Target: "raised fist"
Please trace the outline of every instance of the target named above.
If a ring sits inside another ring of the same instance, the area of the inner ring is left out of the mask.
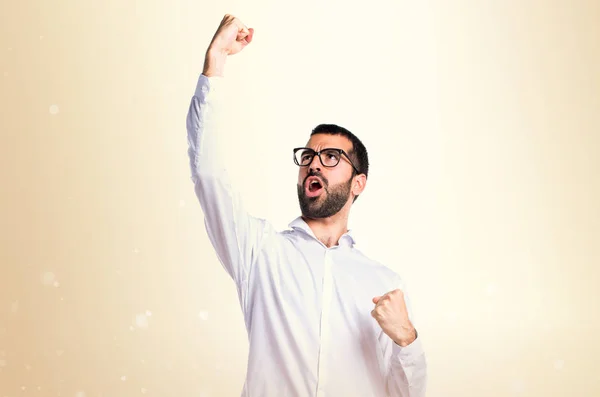
[[[237,18],[227,13],[222,20],[213,38],[209,47],[209,51],[215,51],[220,53],[224,53],[228,55],[233,55],[239,52],[252,41],[254,30],[253,28],[248,28]]]

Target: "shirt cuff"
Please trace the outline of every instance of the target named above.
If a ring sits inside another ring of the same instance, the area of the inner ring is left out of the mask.
[[[218,91],[218,88],[221,81],[222,77],[218,76],[214,76],[208,77],[201,73],[198,79],[197,84],[194,95],[199,98],[203,100],[212,92]]]
[[[406,364],[414,362],[417,359],[424,354],[423,346],[422,345],[421,340],[418,336],[412,343],[404,347],[401,346],[392,341],[393,346],[392,353],[392,357],[400,361],[401,364]]]

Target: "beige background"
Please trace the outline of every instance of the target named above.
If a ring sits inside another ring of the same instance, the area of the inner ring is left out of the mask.
[[[357,202],[350,222],[362,250],[398,271],[407,281],[430,366],[429,397],[600,396],[600,176],[600,3],[596,1],[390,1],[351,2],[227,1],[82,1],[3,2],[0,11],[1,244],[0,257],[0,396],[238,396],[243,385],[248,344],[234,286],[216,259],[206,235],[188,171],[185,117],[207,45],[224,13],[234,13],[257,32],[251,46],[230,60],[226,71],[232,117],[224,122],[232,173],[250,211],[284,229],[298,213],[291,148],[304,144],[312,127],[321,122],[336,122],[355,132],[369,148],[373,168],[365,194]]]

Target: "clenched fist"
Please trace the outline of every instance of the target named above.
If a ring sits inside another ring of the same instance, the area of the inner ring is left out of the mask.
[[[400,288],[380,296],[373,298],[373,303],[376,305],[371,314],[377,321],[384,332],[398,345],[404,347],[409,345],[416,339],[417,335],[416,331],[409,318],[403,292]]]
[[[222,20],[212,40],[206,53],[204,68],[203,74],[207,76],[223,76],[223,70],[227,56],[236,54],[246,47],[252,40],[254,33],[254,28],[248,28],[237,18],[227,13]]]

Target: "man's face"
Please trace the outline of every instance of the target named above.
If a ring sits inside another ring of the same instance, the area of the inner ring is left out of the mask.
[[[339,164],[334,167],[324,167],[316,154],[309,166],[299,168],[299,173],[297,185],[299,202],[303,216],[310,218],[326,218],[336,214],[347,204],[351,196],[353,177],[353,169],[346,156],[342,155]],[[351,141],[340,135],[317,134],[312,136],[306,146],[316,151],[326,148],[334,148],[343,149],[346,153],[350,153],[352,148]]]

